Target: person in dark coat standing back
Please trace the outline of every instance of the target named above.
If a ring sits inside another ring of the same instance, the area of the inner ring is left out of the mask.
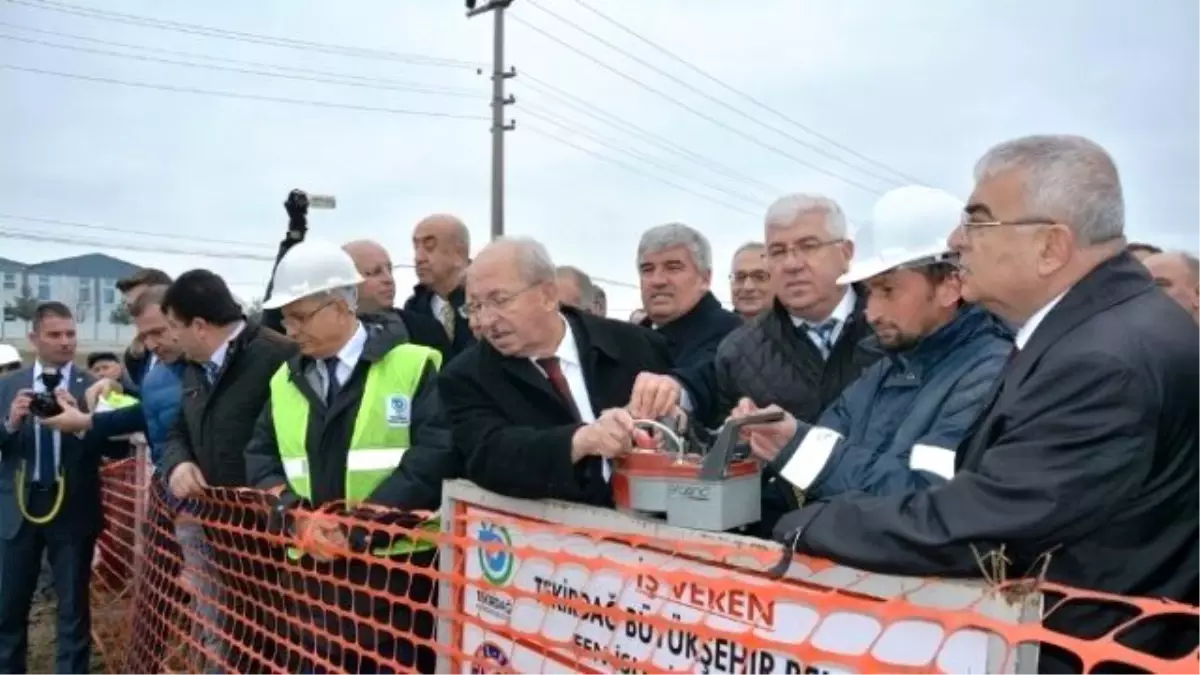
[[[611,507],[611,459],[631,450],[632,418],[624,411],[635,376],[642,371],[665,372],[671,365],[666,343],[658,334],[627,323],[605,319],[559,303],[554,264],[542,244],[526,239],[500,239],[484,249],[467,272],[468,311],[480,329],[481,341],[445,366],[439,381],[440,394],[456,448],[464,454],[466,477],[483,487],[511,497],[534,499],[550,498]]]
[[[896,496],[843,495],[787,514],[776,527],[777,538],[798,551],[872,571],[915,576],[979,576],[978,553],[1000,552],[1009,562],[1008,577],[1036,573],[1044,563],[1047,581],[1120,595],[1165,598],[1194,605],[1198,602],[1198,501],[1200,338],[1191,319],[1157,288],[1146,269],[1124,250],[1124,204],[1117,169],[1109,154],[1090,140],[1071,136],[1031,136],[993,147],[976,165],[976,187],[949,245],[960,254],[964,297],[990,309],[1018,329],[1013,356],[956,453],[953,479],[935,489]],[[1045,627],[1085,638],[1102,635],[1130,617],[1127,611],[1079,600],[1050,612]],[[1195,624],[1188,630],[1164,626],[1124,632],[1116,641],[1166,657],[1179,658],[1196,649]],[[1040,668],[1049,672],[1082,672],[1083,664],[1062,650],[1043,643]],[[752,442],[782,444],[792,431],[778,424],[749,427]]]
[[[675,367],[682,369],[701,368],[711,363],[722,340],[742,323],[737,315],[723,308],[711,291],[712,261],[711,247],[706,237],[691,227],[677,222],[649,228],[642,236],[637,251],[641,293],[646,316],[640,324],[656,331],[666,339]]]
[[[431,317],[440,323],[451,345],[446,355],[448,359],[453,358],[476,342],[465,311],[465,290],[463,284],[463,274],[470,262],[470,231],[458,217],[446,214],[433,214],[419,222],[413,232],[414,266],[419,283],[413,288],[413,294],[404,305],[405,310]]]

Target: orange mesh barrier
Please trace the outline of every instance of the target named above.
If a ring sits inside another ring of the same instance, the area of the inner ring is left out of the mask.
[[[442,533],[417,530],[413,515],[379,510],[313,516],[342,526],[352,540],[382,545],[409,537],[437,543],[434,550],[389,558],[347,551],[328,564],[285,554],[297,540],[281,531],[267,495],[249,491],[217,491],[179,511],[127,461],[106,467],[104,495],[107,526],[99,546],[93,588],[96,647],[110,672],[321,672],[590,673],[678,671],[716,673],[926,672],[1036,672],[1039,658],[1056,658],[1085,671],[1197,672],[1197,608],[1153,599],[1123,598],[1042,584],[1048,614],[1078,603],[1114,609],[1110,624],[1082,637],[1053,632],[1036,620],[1040,595],[1025,584],[987,585],[871,575],[799,555],[785,580],[762,573],[778,561],[779,549],[733,537],[693,533],[684,539],[663,536],[655,526],[585,527],[549,521],[574,517],[571,506],[535,505],[542,517],[500,506],[513,500],[472,503],[460,497],[444,518]],[[1126,645],[1149,636],[1164,648],[1157,657]],[[600,514],[605,523],[625,516]]]

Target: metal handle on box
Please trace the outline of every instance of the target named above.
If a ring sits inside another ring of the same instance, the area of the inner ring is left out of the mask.
[[[699,476],[702,481],[717,481],[722,479],[726,476],[726,472],[734,457],[740,431],[742,427],[754,424],[763,424],[777,422],[783,418],[783,413],[778,411],[753,415],[737,420],[729,420],[722,427],[717,437],[704,458]]]

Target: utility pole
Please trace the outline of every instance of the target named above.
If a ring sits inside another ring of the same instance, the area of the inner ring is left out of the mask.
[[[492,11],[494,22],[492,88],[492,121],[491,125],[492,143],[491,198],[491,239],[495,239],[504,235],[504,133],[515,129],[515,122],[504,123],[505,107],[515,103],[515,97],[505,95],[505,80],[516,76],[515,68],[506,69],[504,59],[504,13],[514,0],[490,0],[484,5],[476,7],[476,0],[466,0],[468,18]]]

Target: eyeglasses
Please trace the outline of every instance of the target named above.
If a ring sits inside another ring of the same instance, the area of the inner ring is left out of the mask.
[[[468,302],[463,307],[468,317],[477,317],[485,311],[490,311],[502,313],[522,294],[539,285],[537,282],[526,286],[512,293],[490,296],[482,300]]]
[[[335,300],[329,300],[319,305],[312,310],[306,313],[282,318],[281,323],[285,330],[290,329],[296,329],[308,324],[317,313],[336,302]]]
[[[970,215],[965,214],[960,224],[967,232],[996,227],[1010,227],[1029,226],[1054,225],[1057,221],[1039,217],[1034,217],[1008,221],[997,220],[989,221],[976,221],[970,220]]]
[[[778,245],[768,248],[766,255],[768,259],[777,262],[782,262],[793,254],[799,259],[807,259],[812,257],[821,250],[844,242],[845,238],[841,238],[826,241],[808,240],[789,246]]]
[[[738,272],[730,275],[730,281],[737,284],[744,284],[748,281],[752,280],[758,283],[767,283],[770,279],[770,274],[764,270],[756,270],[751,272]]]

